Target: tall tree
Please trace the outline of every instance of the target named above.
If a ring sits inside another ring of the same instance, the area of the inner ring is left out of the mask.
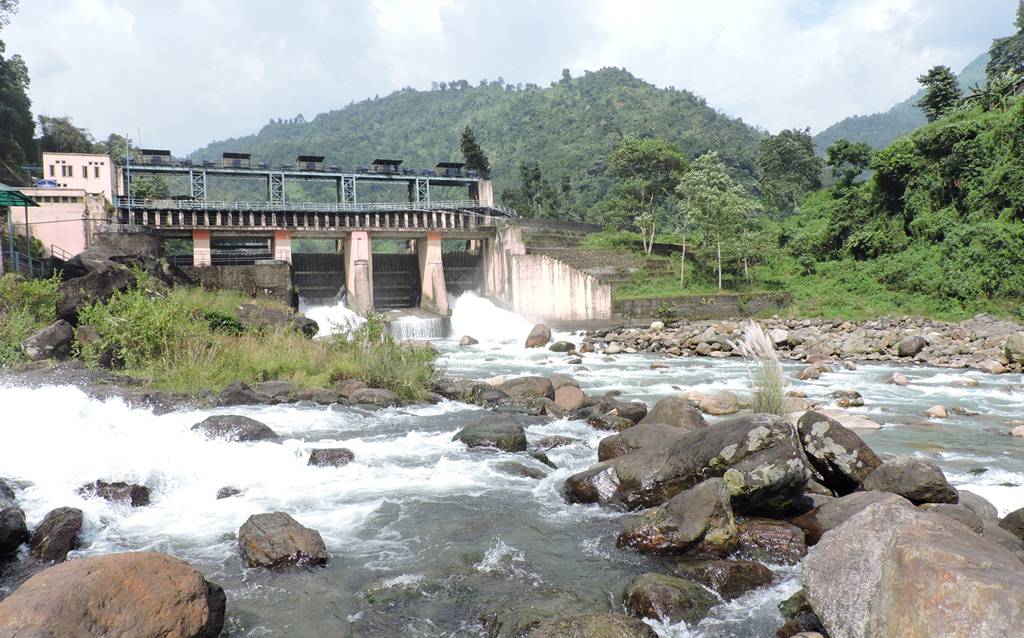
[[[476,140],[474,132],[469,126],[466,126],[462,134],[461,145],[461,150],[465,160],[467,168],[478,171],[483,178],[489,178],[490,174],[490,167],[488,158]]]
[[[777,134],[766,137],[760,142],[760,155],[757,162],[761,173],[761,186],[766,198],[777,212],[788,213],[796,209],[809,191],[820,188],[821,161],[814,152],[814,147],[809,128],[784,130]]]
[[[554,217],[560,205],[557,189],[546,179],[538,162],[534,161],[524,161],[519,163],[519,186],[502,190],[501,199],[505,204],[511,206],[521,215],[531,218]]]
[[[989,50],[989,60],[986,67],[986,74],[991,80],[1008,72],[1018,77],[1024,74],[1024,0],[1020,0],[1018,4],[1015,23],[1016,31],[1013,35],[994,40]]]
[[[40,133],[40,146],[43,151],[71,153],[91,153],[94,148],[94,141],[92,135],[87,129],[78,127],[73,124],[70,117],[66,116],[57,117],[41,115],[38,117]]]
[[[938,65],[933,67],[924,75],[918,77],[918,82],[927,89],[925,95],[919,100],[917,104],[925,114],[929,122],[939,119],[954,109],[960,100],[961,94],[957,79],[948,66]]]
[[[857,176],[869,168],[873,150],[866,142],[852,142],[842,137],[826,149],[826,165],[831,168],[832,176],[837,179],[840,186],[846,188],[852,185]]]
[[[713,242],[716,247],[718,288],[722,289],[722,240],[735,239],[739,230],[746,223],[746,219],[755,208],[753,200],[747,196],[742,187],[733,181],[726,168],[716,152],[708,152],[696,159],[682,175],[676,190],[681,198],[680,207],[695,220],[706,240]]]
[[[607,172],[614,181],[610,197],[606,203],[610,209],[619,211],[640,228],[645,252],[650,254],[663,211],[670,199],[674,198],[681,171],[686,168],[686,158],[676,147],[661,139],[644,138],[629,140],[623,143],[610,157]]]
[[[24,183],[26,177],[21,167],[36,158],[34,139],[35,127],[31,112],[31,103],[28,96],[29,78],[27,67],[20,55],[14,55],[9,58],[4,57],[5,44],[0,40],[0,182],[19,184]],[[17,0],[0,0],[0,29],[10,21],[10,17],[17,9]]]

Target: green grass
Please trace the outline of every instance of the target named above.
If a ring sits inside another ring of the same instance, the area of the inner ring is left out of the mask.
[[[22,342],[31,335],[55,320],[57,293],[60,279],[28,280],[17,274],[6,274],[0,278],[0,368],[7,367],[25,361],[21,346]]]

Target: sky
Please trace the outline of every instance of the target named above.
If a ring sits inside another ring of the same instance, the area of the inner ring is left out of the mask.
[[[548,86],[568,67],[574,76],[606,66],[619,66],[654,84],[693,91],[718,110],[770,131],[809,126],[814,133],[847,116],[885,110],[917,91],[916,77],[937,63],[958,70],[987,49],[993,38],[1011,34],[1016,0],[625,0],[158,0],[21,0],[21,9],[1,34],[9,54],[21,53],[29,68],[34,113],[70,116],[100,139],[112,132],[126,134],[147,147],[166,148],[183,155],[212,141],[254,133],[273,118],[307,117],[407,86],[429,90],[432,81],[497,79]]]

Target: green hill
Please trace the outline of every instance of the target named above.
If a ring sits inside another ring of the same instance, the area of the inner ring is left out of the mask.
[[[884,112],[869,115],[848,117],[830,126],[814,136],[816,151],[823,156],[827,147],[837,140],[843,138],[857,142],[865,142],[877,149],[884,147],[900,136],[905,135],[924,125],[926,121],[924,114],[915,104],[924,96],[923,88],[907,99]],[[979,56],[958,73],[958,79],[962,90],[966,93],[970,86],[985,82],[985,69],[988,59],[988,53]]]
[[[492,81],[473,86],[461,81],[429,92],[406,88],[384,97],[365,100],[306,120],[272,121],[256,134],[212,143],[194,152],[191,157],[217,159],[223,151],[251,152],[255,158],[276,164],[294,161],[296,154],[325,154],[327,163],[350,169],[380,157],[401,158],[409,167],[433,167],[438,161],[461,159],[459,145],[462,128],[471,126],[491,162],[496,195],[517,184],[519,162],[537,161],[546,180],[563,194],[561,217],[579,219],[604,196],[609,184],[604,172],[606,160],[624,138],[648,136],[664,138],[678,146],[689,158],[714,148],[723,156],[738,178],[752,184],[756,178],[756,160],[761,132],[737,119],[720,114],[694,93],[673,88],[661,89],[617,68],[607,68],[576,78],[565,77],[549,87],[509,85]]]

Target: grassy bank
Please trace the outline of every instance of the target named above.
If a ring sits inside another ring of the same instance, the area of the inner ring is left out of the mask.
[[[290,327],[244,328],[235,314],[239,304],[256,301],[235,293],[209,291],[199,288],[176,288],[157,293],[140,272],[140,286],[116,294],[109,302],[94,305],[80,312],[75,354],[94,367],[113,358],[115,367],[126,374],[146,379],[153,388],[195,395],[218,391],[235,380],[253,384],[267,380],[288,380],[300,388],[326,388],[344,379],[360,379],[372,386],[391,390],[407,401],[425,400],[433,374],[433,348],[398,342],[385,333],[381,319],[373,317],[353,334],[313,341]],[[3,308],[14,307],[15,312],[0,319],[0,348],[5,366],[22,361],[20,345],[24,338],[53,320],[56,283],[28,282],[17,276],[3,277]],[[90,333],[86,326],[96,332],[92,338],[81,338]]]

